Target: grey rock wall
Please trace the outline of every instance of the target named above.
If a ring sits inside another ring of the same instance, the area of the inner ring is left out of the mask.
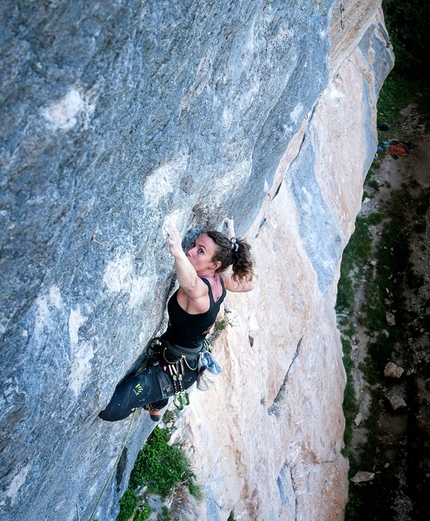
[[[328,29],[332,1],[222,1],[106,0],[95,3],[54,1],[42,2],[4,0],[1,5],[0,232],[1,256],[0,309],[1,359],[0,435],[1,443],[1,518],[10,521],[89,519],[96,509],[98,520],[114,519],[135,457],[153,426],[144,413],[118,424],[105,424],[96,416],[109,400],[117,382],[136,366],[149,339],[165,327],[165,304],[173,279],[173,264],[166,247],[163,224],[173,221],[188,238],[206,225],[220,228],[224,216],[234,216],[239,236],[252,225],[272,185],[280,161],[295,134],[311,113],[328,80],[330,52]],[[313,255],[321,291],[326,286],[341,253],[335,230],[327,224],[325,262]],[[307,169],[297,166],[297,178],[307,183]],[[302,164],[313,158],[303,155]],[[117,469],[117,456],[124,454]]]

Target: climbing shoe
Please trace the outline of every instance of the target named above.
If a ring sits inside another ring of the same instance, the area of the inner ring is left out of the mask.
[[[155,408],[150,405],[146,405],[145,404],[144,409],[148,411],[151,419],[152,421],[157,422],[160,420],[162,415],[160,410]]]

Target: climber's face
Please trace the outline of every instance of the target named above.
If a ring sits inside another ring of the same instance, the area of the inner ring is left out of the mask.
[[[204,274],[215,271],[221,264],[219,261],[214,261],[212,260],[215,254],[217,247],[216,243],[209,237],[205,234],[200,234],[186,254],[192,265],[198,274]]]

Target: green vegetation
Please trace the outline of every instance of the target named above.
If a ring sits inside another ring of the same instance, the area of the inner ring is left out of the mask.
[[[353,421],[359,411],[355,394],[352,374],[353,364],[351,356],[352,346],[352,340],[356,333],[354,322],[354,303],[355,295],[362,281],[365,274],[364,268],[369,260],[372,248],[372,237],[368,225],[369,218],[357,218],[355,231],[343,253],[336,308],[339,316],[339,323],[342,333],[343,361],[347,377],[343,401],[343,407],[345,418],[344,447],[343,454],[348,457],[353,431]]]
[[[344,392],[343,403],[343,409],[345,417],[344,446],[342,452],[345,457],[350,457],[349,449],[351,445],[353,434],[353,422],[359,410],[355,394],[354,386],[352,378],[352,373],[353,363],[351,357],[351,341],[347,338],[342,338],[343,354],[344,352],[343,361],[347,376],[347,380]]]
[[[138,499],[136,494],[132,489],[127,489],[123,495],[120,501],[120,507],[121,507],[119,515],[117,517],[117,521],[128,521],[133,515],[135,511],[138,504]]]
[[[425,233],[427,224],[425,216],[430,204],[430,191],[418,186],[415,180],[390,193],[386,201],[380,200],[380,211],[357,219],[356,228],[343,255],[336,308],[338,314],[344,354],[344,362],[347,378],[343,404],[346,422],[344,437],[345,447],[343,452],[350,460],[350,477],[360,470],[381,468],[386,461],[378,446],[384,433],[379,422],[384,396],[383,370],[387,362],[402,353],[403,359],[411,355],[403,348],[420,335],[420,331],[428,331],[430,327],[430,318],[428,314],[419,315],[413,311],[405,295],[412,293],[417,294],[423,283],[423,276],[415,271],[411,259],[411,239]],[[391,74],[384,86],[378,104],[378,121],[387,123],[396,133],[395,138],[409,140],[416,134],[420,135],[428,126],[430,89],[416,80],[406,79],[396,72]],[[367,431],[367,440],[358,453],[351,451],[354,422],[358,409],[352,379],[353,361],[350,355],[358,324],[368,336],[367,361],[358,367],[371,387],[371,400],[369,416],[365,423]],[[398,487],[393,466],[393,475],[387,469],[384,473],[384,492],[375,479],[374,487],[356,486],[350,488],[350,495],[345,516],[346,520],[364,519],[371,510],[377,519],[387,509],[388,491]],[[381,188],[376,175],[380,161],[377,157],[366,179],[364,198],[372,199]],[[401,115],[400,110],[413,102],[418,105],[418,112],[413,113],[414,121]],[[387,310],[395,313],[395,327],[390,327],[387,323]],[[355,300],[358,289],[362,296],[363,304],[357,314]],[[373,226],[378,226],[378,237],[373,238]],[[379,135],[381,141],[387,139],[387,132]],[[388,181],[384,187],[392,188]]]
[[[422,283],[421,277],[416,274],[410,261],[411,253],[410,240],[416,229],[416,215],[424,215],[430,201],[428,190],[419,198],[412,196],[413,190],[410,185],[403,185],[399,190],[393,191],[380,212],[358,219],[356,229],[344,253],[339,284],[337,305],[344,355],[343,359],[347,377],[343,405],[346,423],[344,437],[345,448],[343,452],[350,460],[350,476],[354,475],[358,470],[375,468],[379,457],[376,439],[380,430],[378,422],[383,394],[381,379],[385,365],[395,357],[396,346],[405,345],[405,337],[412,338],[415,332],[409,330],[410,324],[417,323],[420,317],[410,310],[404,295],[409,288],[419,288]],[[353,422],[358,410],[352,378],[353,361],[351,357],[352,341],[356,334],[355,327],[356,322],[363,327],[369,340],[367,348],[367,361],[359,367],[368,383],[373,386],[369,416],[366,421],[367,435],[366,443],[361,447],[358,462],[350,451],[353,432]],[[359,519],[370,499],[369,490],[355,487],[351,491],[345,518],[351,520]],[[365,295],[359,315],[355,315],[354,299],[356,290],[360,285]],[[370,226],[380,224],[380,235],[378,243],[373,247]],[[388,327],[386,315],[387,310],[395,310],[396,327]],[[420,223],[420,230],[425,230],[425,224]],[[371,255],[373,260],[372,267],[368,264]]]
[[[364,218],[358,217],[355,231],[343,254],[336,309],[338,314],[342,337],[347,382],[344,395],[344,410],[346,419],[345,438],[345,453],[348,453],[352,435],[352,423],[357,410],[351,373],[353,364],[350,355],[355,330],[354,322],[364,326],[371,341],[369,345],[369,363],[362,368],[370,385],[377,381],[381,368],[390,357],[396,341],[396,333],[391,329],[389,339],[384,330],[387,326],[386,311],[389,307],[396,310],[396,322],[401,324],[416,320],[412,313],[406,310],[402,292],[405,287],[419,288],[423,278],[415,273],[410,262],[409,233],[423,234],[426,228],[424,216],[429,200],[415,200],[406,186],[394,193],[384,210]],[[430,3],[419,0],[412,0],[406,3],[400,0],[383,0],[385,20],[396,58],[396,66],[382,87],[378,103],[378,121],[386,123],[395,131],[397,138],[409,140],[419,126],[429,129],[430,101],[430,85],[422,78],[427,78],[427,51],[430,46],[429,22],[430,18]],[[380,161],[377,157],[367,176],[363,198],[371,199],[381,186],[374,172],[379,168]],[[354,316],[354,301],[357,290],[364,285],[365,303],[359,318]],[[401,110],[409,105],[412,101],[416,104],[415,121],[405,120],[400,114]],[[377,250],[373,251],[371,225],[382,225],[382,233]],[[411,222],[411,205],[422,205],[415,209],[415,222]],[[380,132],[379,138],[381,142],[387,139],[387,132]],[[369,449],[371,446],[373,432],[370,428]],[[351,461],[351,472],[355,472],[355,463]],[[371,458],[372,450],[364,451]],[[354,510],[354,504],[350,503],[349,508]],[[371,254],[374,261],[369,265]]]
[[[338,288],[338,295],[336,308],[339,314],[346,314],[349,316],[353,311],[355,294],[361,282],[365,267],[369,259],[372,248],[372,237],[368,225],[368,218],[358,217],[356,221],[355,231],[344,251],[342,259],[341,272]],[[354,273],[355,277],[350,276]]]
[[[139,486],[148,486],[148,493],[154,493],[166,497],[171,491],[176,484],[184,481],[188,482],[194,477],[188,461],[182,450],[176,445],[169,445],[170,433],[167,429],[163,429],[156,427],[149,437],[147,442],[139,454],[136,460],[135,465],[130,477],[130,485],[133,489]]]
[[[163,506],[162,509],[161,514],[158,515],[158,521],[171,521],[171,519],[168,508],[165,506]]]
[[[404,184],[399,190],[393,191],[381,211],[357,219],[355,231],[344,251],[338,288],[337,310],[342,337],[345,369],[348,377],[344,395],[344,411],[346,420],[345,435],[345,455],[351,457],[349,449],[352,437],[353,421],[358,411],[351,375],[353,364],[351,357],[352,341],[356,333],[354,323],[358,322],[365,330],[367,337],[371,340],[368,344],[368,359],[365,365],[359,367],[370,385],[378,384],[386,363],[392,359],[395,346],[404,342],[404,336],[409,324],[416,323],[419,317],[409,309],[404,294],[407,289],[419,289],[422,284],[422,275],[417,275],[410,260],[411,252],[410,240],[413,234],[422,233],[427,229],[425,219],[417,219],[417,216],[424,216],[430,203],[429,191],[424,191],[420,198],[413,196],[413,184],[409,185]],[[375,433],[374,419],[371,414],[368,425],[369,431],[369,438],[364,451],[370,468],[374,467],[371,461],[375,449],[372,439]],[[365,294],[359,316],[355,316],[355,295],[360,286]],[[370,226],[380,224],[380,237],[376,246],[372,246],[372,235]],[[386,314],[387,310],[395,310],[396,327],[388,328]],[[375,414],[378,409],[379,394],[375,390],[372,404]],[[355,473],[358,467],[351,458],[351,474]],[[372,256],[372,265],[368,262]],[[413,331],[408,335],[413,338]],[[362,459],[361,466],[365,465]]]
[[[424,128],[428,131],[430,127],[430,85],[418,79],[406,79],[399,74],[396,66],[394,70],[389,75],[381,89],[378,101],[378,121],[388,124],[391,130],[395,132],[396,139],[413,140],[417,131],[420,127]],[[408,116],[404,117],[400,115],[400,111],[413,102],[415,107],[412,113]],[[379,132],[379,139],[381,143],[389,137],[387,132]]]
[[[409,0],[406,2],[399,0],[383,0],[383,8],[385,16],[385,21],[394,49],[396,57],[396,68],[401,76],[409,78],[420,78],[426,76],[428,65],[427,61],[428,51],[430,47],[430,33],[429,29],[430,11],[430,4],[421,0]]]
[[[133,521],[146,521],[150,516],[152,511],[150,506],[145,504],[140,507],[140,509],[133,519]]]
[[[411,121],[405,120],[399,125],[400,112],[413,101],[416,105],[414,118],[419,113],[419,121],[414,121],[412,126],[424,125],[428,131],[430,120],[430,86],[428,80],[428,50],[430,46],[430,3],[419,0],[410,0],[406,2],[399,0],[383,0],[383,6],[386,24],[395,55],[395,67],[386,80],[381,90],[378,102],[378,121],[386,123],[392,128],[396,130],[397,138],[406,137],[411,140]],[[380,135],[381,140],[386,139],[387,134],[383,131]]]
[[[204,494],[202,489],[195,481],[191,480],[188,484],[188,487],[190,492],[193,497],[195,497],[197,501],[203,501],[204,497]]]
[[[212,333],[211,334],[211,338],[212,342],[223,330],[230,326],[234,326],[234,324],[230,319],[228,315],[230,312],[229,310],[225,309],[223,318],[220,319],[215,322]]]
[[[391,127],[389,128],[398,130],[399,112],[411,102],[415,95],[414,82],[405,79],[398,75],[395,68],[388,77],[382,87],[378,101],[378,120],[387,124]],[[380,139],[385,139],[387,134],[386,132],[382,132],[380,135]]]
[[[139,498],[134,491],[140,487],[147,487],[146,492],[156,494],[163,498],[167,497],[178,484],[187,484],[191,494],[198,500],[203,500],[203,495],[201,489],[194,481],[194,476],[189,462],[185,454],[177,444],[169,444],[171,433],[170,429],[163,429],[157,426],[153,431],[142,449],[139,453],[130,477],[129,487],[120,501],[121,509],[116,521],[127,521],[131,519],[135,521],[143,521],[148,518],[151,512],[149,505],[145,504],[139,505]],[[163,511],[159,516],[160,521],[170,519],[167,507],[163,507]]]

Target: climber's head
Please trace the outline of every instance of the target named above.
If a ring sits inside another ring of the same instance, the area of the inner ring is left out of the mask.
[[[212,271],[214,272],[221,267],[221,262],[217,258],[217,253],[218,247],[214,240],[207,234],[203,233],[196,238],[191,247],[186,254],[197,273],[204,273]]]
[[[250,251],[251,247],[247,242],[241,239],[237,238],[228,239],[225,235],[217,231],[207,231],[205,234],[215,243],[216,249],[212,260],[219,263],[218,271],[224,271],[230,266],[232,266],[233,272],[232,278],[238,280],[251,280],[253,275],[252,261]]]

